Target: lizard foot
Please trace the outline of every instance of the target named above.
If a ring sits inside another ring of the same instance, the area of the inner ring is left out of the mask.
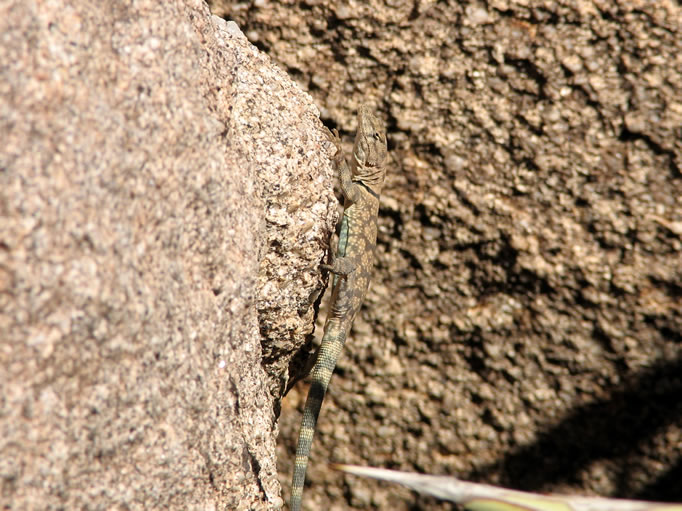
[[[341,141],[338,130],[335,127],[332,131],[328,129],[330,128],[324,127],[326,136],[330,142],[332,142],[335,147],[336,151],[333,157],[334,161],[338,162],[343,159],[343,151],[341,145]]]

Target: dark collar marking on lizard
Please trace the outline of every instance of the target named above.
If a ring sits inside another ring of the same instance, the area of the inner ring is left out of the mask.
[[[365,183],[361,181],[356,181],[356,183],[364,187],[371,195],[377,199],[379,199],[379,194],[378,194],[369,186]]]

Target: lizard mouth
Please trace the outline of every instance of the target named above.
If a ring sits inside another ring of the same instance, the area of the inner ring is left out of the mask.
[[[377,166],[376,162],[368,161],[367,160],[363,161],[361,158],[356,155],[355,154],[355,158],[356,162],[360,168],[376,168]]]

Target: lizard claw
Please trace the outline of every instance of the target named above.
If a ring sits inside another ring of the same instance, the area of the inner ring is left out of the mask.
[[[325,134],[328,139],[335,147],[335,153],[332,158],[336,161],[340,161],[343,157],[343,153],[341,145],[341,141],[338,130],[335,128],[331,130],[325,126],[324,129]]]
[[[336,144],[336,142],[340,140],[339,134],[337,129],[335,128],[332,130],[325,126],[323,126],[323,130],[327,138],[332,142]]]

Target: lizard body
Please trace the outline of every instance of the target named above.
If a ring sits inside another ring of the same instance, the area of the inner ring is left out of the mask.
[[[331,265],[321,266],[333,273],[331,308],[325,325],[323,337],[312,372],[312,381],[305,404],[296,453],[290,505],[291,511],[300,511],[306,470],[316,425],[323,400],[335,366],[355,317],[360,308],[368,287],[371,273],[374,264],[380,191],[384,182],[387,151],[385,128],[368,105],[361,105],[357,117],[357,127],[352,162],[350,167],[341,148],[338,131],[326,133],[335,146],[334,165],[339,175],[345,201],[337,251]]]

